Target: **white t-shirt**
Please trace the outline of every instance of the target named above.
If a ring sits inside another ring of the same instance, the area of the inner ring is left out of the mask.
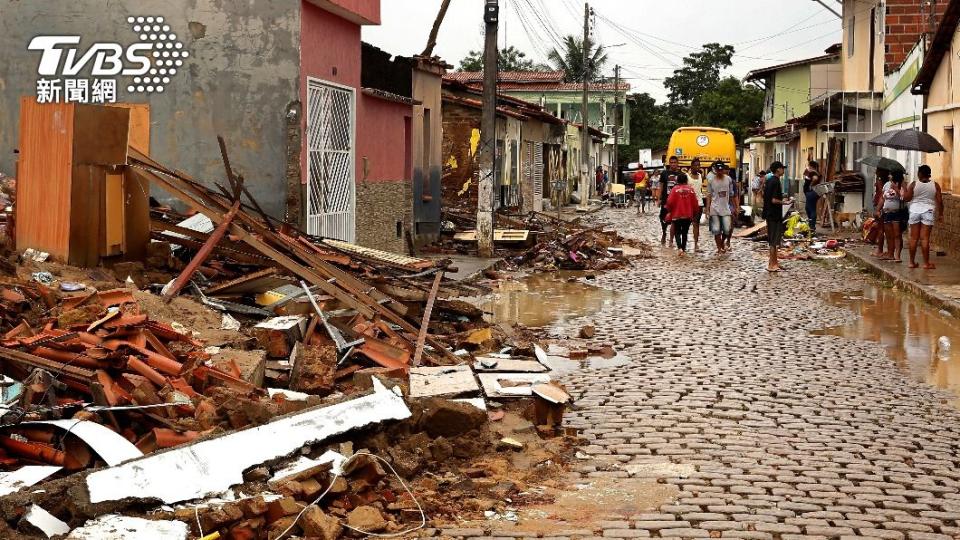
[[[688,183],[695,193],[698,201],[698,205],[702,207],[703,205],[704,194],[703,193],[703,177],[702,173],[699,175],[695,175],[692,173],[688,173]]]
[[[734,192],[733,179],[727,175],[721,178],[715,176],[708,184],[709,193],[711,198],[710,216],[728,216],[732,215],[731,204],[731,198]]]

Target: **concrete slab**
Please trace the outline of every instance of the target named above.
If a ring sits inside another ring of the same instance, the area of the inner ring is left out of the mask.
[[[891,280],[901,288],[910,291],[936,306],[949,312],[956,317],[960,317],[960,261],[945,257],[933,257],[932,261],[938,268],[929,271],[922,268],[908,269],[907,259],[908,255],[905,248],[903,254],[904,262],[898,263],[876,259],[870,255],[873,246],[866,244],[846,247],[848,255],[862,264],[872,273],[882,278]]]

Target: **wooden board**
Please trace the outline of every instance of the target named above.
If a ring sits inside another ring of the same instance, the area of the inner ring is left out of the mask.
[[[127,161],[127,154],[130,124],[130,111],[124,108],[90,105],[76,105],[74,113],[73,161],[75,165],[85,164],[106,165],[125,165]]]
[[[744,229],[740,229],[734,232],[733,237],[738,238],[744,238],[752,236],[757,234],[765,230],[767,226],[764,220],[752,227]]]
[[[494,241],[499,242],[508,243],[513,242],[522,243],[527,241],[530,234],[529,230],[498,229],[494,231]],[[476,231],[468,231],[454,234],[454,240],[464,242],[477,242],[477,236]]]
[[[415,367],[410,369],[410,397],[450,396],[480,391],[470,366],[459,366],[427,367]]]
[[[35,97],[22,97],[20,103],[20,132],[17,185],[16,224],[16,247],[18,251],[32,248],[47,252],[60,261],[66,260],[69,249],[70,211],[71,191],[69,182],[72,172],[73,104],[38,104]]]
[[[369,248],[338,240],[328,239],[324,239],[322,243],[335,249],[369,259],[375,260],[395,267],[413,270],[421,270],[435,266],[434,261],[411,257],[405,255]]]

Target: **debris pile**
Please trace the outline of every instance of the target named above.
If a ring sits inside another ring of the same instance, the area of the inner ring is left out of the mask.
[[[384,252],[306,234],[263,213],[225,161],[229,186],[216,192],[130,148],[127,170],[178,198],[190,212],[154,205],[150,221],[152,241],[145,262],[115,263],[112,274],[92,269],[86,284],[77,270],[50,262],[42,251],[28,250],[0,283],[0,497],[0,536],[35,538],[70,532],[69,538],[101,538],[105,531],[127,530],[129,539],[144,531],[164,531],[164,538],[204,537],[216,532],[225,538],[338,537],[344,534],[401,534],[463,509],[509,516],[522,497],[524,475],[556,474],[572,440],[559,426],[571,397],[555,383],[532,342],[517,330],[489,324],[475,306],[453,298],[487,292],[484,288],[446,279],[451,264]],[[579,263],[618,260],[615,233],[550,225],[540,249],[554,236]],[[196,333],[187,302],[217,316]],[[509,456],[534,449],[538,458],[515,461]]]
[[[601,270],[621,268],[630,264],[631,258],[652,258],[652,248],[643,242],[625,239],[615,231],[608,230],[606,225],[587,226],[580,217],[570,220],[566,220],[540,212],[532,212],[523,218],[496,215],[498,228],[494,230],[494,244],[499,254],[503,256],[506,267],[519,268],[530,268],[540,271],[567,270]],[[476,239],[475,218],[467,214],[448,211],[445,213],[448,233],[437,248],[442,252],[470,253],[475,250]],[[468,229],[462,232],[454,233],[457,229]]]

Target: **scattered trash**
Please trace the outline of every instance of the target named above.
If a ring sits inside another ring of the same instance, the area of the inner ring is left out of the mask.
[[[46,285],[52,284],[55,279],[51,272],[41,271],[39,272],[35,272],[31,274],[32,279],[37,282]]]

